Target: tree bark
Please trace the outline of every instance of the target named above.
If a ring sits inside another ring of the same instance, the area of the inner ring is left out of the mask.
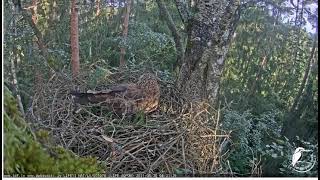
[[[34,32],[37,39],[37,43],[41,53],[47,61],[49,59],[49,55],[48,51],[44,42],[44,39],[41,32],[40,31],[37,27],[31,15],[31,18],[30,16],[26,10],[22,10],[22,15],[24,20],[30,25]]]
[[[126,39],[128,34],[128,28],[130,12],[131,6],[131,1],[133,0],[127,0],[126,10],[123,26],[123,38]],[[126,62],[124,58],[124,57],[126,53],[126,49],[123,47],[121,47],[120,52],[120,61],[119,59],[120,64],[120,68],[124,68],[126,66]]]
[[[183,48],[181,40],[181,37],[178,31],[170,14],[162,0],[156,0],[157,3],[160,11],[160,13],[165,19],[169,29],[170,29],[171,32],[174,39],[177,56],[176,61],[174,66],[174,70],[177,66],[180,66],[183,58],[184,56]]]
[[[33,24],[37,24],[37,0],[32,0],[32,6],[31,11]]]
[[[74,78],[78,76],[79,74],[80,69],[79,50],[79,43],[78,24],[78,18],[76,0],[72,0],[71,3],[71,58],[72,74]]]
[[[220,80],[226,55],[228,51],[230,41],[235,30],[239,17],[239,13],[240,1],[226,0],[201,0],[196,4],[196,8],[198,11],[192,18],[187,21],[187,25],[188,37],[184,60],[182,64],[176,84],[178,88],[189,100],[194,101],[207,102],[212,105],[215,106],[217,102]],[[191,18],[187,14],[186,19]],[[185,8],[177,8],[181,10]]]
[[[23,108],[22,100],[20,94],[20,92],[17,78],[15,64],[15,58],[18,58],[18,55],[17,54],[13,54],[13,57],[11,57],[11,68],[12,80],[13,90],[14,90],[13,92],[16,96],[19,109],[23,117],[25,117],[24,106]]]
[[[23,108],[22,100],[20,94],[18,82],[16,71],[15,61],[18,62],[19,58],[20,58],[18,54],[18,49],[15,47],[13,47],[13,53],[11,59],[10,57],[11,66],[12,82],[13,88],[13,92],[15,95],[17,100],[18,106],[23,117],[25,117],[24,106]],[[14,15],[12,23],[13,23],[13,27],[14,39],[16,39],[18,35],[17,32],[16,22],[17,23],[16,17],[17,19],[16,15]],[[14,14],[18,14],[15,12],[17,12],[21,10],[21,5],[20,8],[18,6],[14,6]]]
[[[96,0],[95,4],[96,2],[96,16],[99,16],[100,14],[100,0]]]

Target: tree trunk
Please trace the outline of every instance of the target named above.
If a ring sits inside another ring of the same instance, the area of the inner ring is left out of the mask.
[[[71,3],[71,58],[72,74],[74,78],[78,76],[79,74],[80,69],[79,54],[79,43],[78,24],[78,18],[76,0],[72,0]]]
[[[124,20],[123,29],[123,38],[126,39],[127,37],[128,31],[129,17],[130,13],[131,3],[132,0],[127,0],[126,11]],[[126,53],[126,49],[123,47],[121,47],[120,58],[120,68],[124,68],[126,66],[126,62],[124,58],[124,57]]]
[[[96,16],[99,16],[100,12],[100,0],[96,0],[95,4],[96,2]]]
[[[156,0],[157,3],[160,11],[161,16],[163,16],[164,17],[171,32],[174,40],[175,42],[175,46],[177,55],[175,64],[174,65],[174,69],[178,66],[180,66],[183,58],[183,49],[181,39],[181,37],[175,25],[173,20],[166,7],[162,0]]]
[[[231,38],[234,33],[239,17],[239,13],[240,1],[226,0],[200,0],[196,5],[196,9],[199,11],[191,18],[187,18],[189,17],[188,13],[183,12],[187,17],[184,17],[180,11],[180,15],[185,19],[187,19],[188,37],[187,45],[185,53],[185,57],[181,67],[177,81],[177,86],[186,97],[188,100],[195,101],[207,102],[212,105],[216,105],[217,101],[220,81],[226,55],[228,51],[229,45]],[[177,10],[186,9],[181,7]]]
[[[294,141],[296,136],[298,136],[302,139],[306,138],[307,139],[311,139],[310,134],[314,134],[313,133],[315,127],[314,124],[310,128],[310,119],[309,122],[304,120],[303,117],[303,113],[309,109],[313,107],[312,98],[312,94],[313,78],[311,74],[307,81],[306,85],[305,90],[298,105],[297,106],[297,110],[292,111],[294,112],[289,112],[286,117],[286,121],[284,125],[282,131],[283,129],[282,134],[288,138],[290,140]],[[315,119],[315,122],[317,122],[317,119]]]
[[[307,63],[303,79],[300,86],[299,90],[296,97],[295,97],[292,107],[290,108],[290,112],[293,112],[295,110],[300,99],[303,91],[306,85],[307,79],[310,71],[311,65],[312,60],[315,54],[315,50],[317,45],[317,35],[316,33],[315,38],[313,44],[313,46],[311,51],[310,56]],[[318,29],[317,27],[316,31],[317,33],[317,29]]]
[[[20,95],[20,92],[17,78],[15,64],[15,58],[19,58],[17,54],[16,53],[16,49],[15,52],[11,58],[11,70],[12,78],[13,92],[16,96],[19,109],[23,117],[25,117],[25,115],[24,108],[22,103],[22,99]]]
[[[31,11],[33,24],[37,24],[37,19],[38,21],[37,16],[37,0],[32,0],[32,6]]]
[[[48,51],[44,42],[44,39],[41,32],[40,31],[37,27],[34,21],[33,16],[34,15],[30,16],[26,10],[22,10],[22,15],[24,20],[30,25],[34,32],[37,39],[37,43],[39,48],[42,55],[47,60],[49,60],[49,55]]]
[[[308,78],[310,75],[310,71],[313,58],[315,54],[315,50],[317,46],[317,41],[318,37],[317,30],[318,32],[318,27],[316,27],[316,32],[315,37],[313,42],[313,46],[311,51],[310,56],[307,62],[306,68],[303,79],[300,86],[299,90],[289,111],[286,116],[285,122],[284,122],[281,134],[285,136],[290,139],[292,139],[297,135],[295,130],[298,126],[299,128],[299,122],[300,116],[298,116],[297,109],[298,105],[303,94],[303,92],[306,86]]]
[[[15,95],[17,99],[18,106],[23,117],[25,117],[24,106],[23,108],[22,100],[20,94],[18,82],[16,71],[15,61],[18,62],[19,60],[18,50],[16,46],[13,49],[13,53],[11,57],[10,58],[11,66],[12,82],[13,88],[13,92]],[[13,28],[14,40],[16,40],[18,38],[17,27],[16,28],[17,22],[17,12],[21,10],[22,9],[17,9],[17,6],[14,6],[14,14],[12,24],[13,22]]]

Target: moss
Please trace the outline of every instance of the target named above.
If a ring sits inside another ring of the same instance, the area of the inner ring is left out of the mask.
[[[4,105],[5,109],[4,116],[4,173],[7,175],[17,174],[22,175],[30,175],[49,174],[55,176],[69,174],[92,174],[103,173],[103,168],[94,157],[79,157],[60,146],[54,146],[49,143],[45,146],[37,141],[36,140],[27,124],[21,116],[17,108],[17,104],[10,91],[5,86],[4,97]],[[49,142],[49,131],[41,130],[34,134],[36,134],[37,139],[42,140],[39,142]]]

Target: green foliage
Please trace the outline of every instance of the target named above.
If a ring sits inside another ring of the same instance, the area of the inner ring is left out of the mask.
[[[91,69],[90,71],[88,84],[90,88],[94,88],[98,85],[104,84],[108,80],[108,76],[110,72],[105,69],[98,66],[94,69]]]
[[[175,46],[169,30],[166,24],[159,15],[157,4],[154,1],[140,2],[133,3],[132,14],[130,18],[129,30],[127,39],[122,39],[122,27],[123,20],[122,16],[125,8],[113,8],[113,15],[111,12],[111,7],[107,7],[105,2],[101,2],[101,12],[99,16],[96,16],[96,8],[89,3],[85,4],[80,3],[79,8],[79,34],[80,62],[81,66],[96,64],[99,62],[99,66],[104,69],[117,67],[119,63],[120,47],[126,47],[126,54],[125,58],[128,62],[129,66],[135,65],[136,66],[143,64],[150,67],[168,71],[172,71],[176,58]],[[46,80],[51,77],[46,77],[51,70],[59,71],[62,69],[71,69],[70,64],[70,15],[66,9],[70,9],[70,2],[65,0],[57,2],[45,0],[38,3],[36,15],[37,19],[36,26],[42,34],[45,46],[49,54],[49,59],[44,59],[40,52],[33,29],[22,18],[21,14],[16,14],[13,16],[12,4],[5,1],[6,10],[5,13],[5,25],[4,58],[9,60],[4,62],[5,70],[5,80],[9,85],[11,81],[10,66],[10,60],[13,59],[17,62],[16,67],[17,75],[20,89],[23,89],[22,99],[25,106],[29,103],[30,97],[24,95],[33,95],[35,73],[40,71]],[[105,77],[105,72],[98,68],[94,72],[90,72],[90,87],[94,87],[105,79],[99,77]],[[168,9],[172,15],[174,20],[177,24],[178,30],[183,26],[179,15],[173,2],[169,1],[167,4]],[[15,19],[21,19],[15,24],[11,23]],[[16,47],[20,49],[14,54]],[[15,59],[17,54],[20,60]],[[12,32],[17,31],[17,36]]]
[[[231,152],[228,158],[232,167],[237,173],[245,174],[251,173],[252,163],[256,161],[257,157],[261,157],[263,170],[266,175],[291,176],[315,176],[314,172],[315,168],[307,174],[302,174],[294,173],[292,169],[287,169],[283,163],[290,163],[292,154],[296,146],[293,141],[290,141],[281,135],[281,129],[283,126],[283,122],[287,117],[287,113],[294,100],[300,87],[312,45],[312,39],[310,35],[304,31],[282,22],[281,17],[271,16],[269,10],[252,7],[243,12],[236,32],[236,36],[229,51],[223,78],[221,90],[221,98],[227,102],[232,102],[229,110],[225,111],[222,128],[226,130],[232,131],[232,137],[233,144]],[[316,143],[311,132],[318,125],[310,119],[317,119],[317,106],[315,102],[316,92],[311,90],[317,82],[312,81],[316,76],[314,71],[309,77],[309,82],[305,88],[305,93],[301,101],[298,109],[295,115],[290,116],[290,120],[298,119],[299,125],[295,128],[300,128],[297,133],[302,135],[310,141]],[[317,152],[317,148],[311,146],[310,148]]]
[[[232,139],[233,143],[229,158],[233,170],[238,173],[247,175],[251,173],[252,166],[261,157],[263,161],[263,167],[272,171],[280,172],[284,175],[296,176],[302,174],[295,174],[285,167],[296,145],[282,136],[280,131],[283,124],[283,120],[287,118],[298,119],[298,125],[304,129],[300,131],[301,139],[309,139],[310,143],[299,140],[304,147],[317,151],[317,146],[312,146],[317,139],[318,109],[318,71],[314,69],[310,74],[300,102],[294,115],[286,116],[297,94],[307,65],[306,61],[309,57],[312,44],[312,37],[306,31],[289,23],[284,23],[287,14],[274,9],[251,7],[241,12],[241,18],[227,56],[220,88],[221,100],[231,104],[230,109],[224,112],[222,130],[232,131]],[[172,79],[173,68],[176,58],[175,47],[171,33],[164,20],[160,15],[155,1],[134,1],[131,13],[128,36],[126,40],[122,38],[122,27],[124,8],[113,8],[114,12],[101,1],[101,12],[99,16],[95,14],[96,9],[94,5],[79,3],[79,28],[80,60],[81,66],[90,66],[88,84],[93,89],[100,85],[109,83],[110,69],[119,65],[120,46],[126,48],[126,58],[129,67],[143,67],[154,68],[165,82]],[[11,1],[4,1],[4,81],[12,90],[11,59],[15,62],[18,81],[23,104],[26,108],[34,94],[36,73],[39,72],[45,81],[52,77],[51,70],[70,69],[70,13],[66,10],[70,9],[70,1],[65,0],[57,1],[42,0],[37,3],[37,22],[36,26],[43,35],[44,43],[50,56],[47,60],[41,55],[34,35],[34,31],[22,18],[21,14],[13,12]],[[4,114],[5,136],[5,174],[11,174],[15,173],[24,174],[43,173],[48,174],[79,173],[95,173],[101,171],[93,158],[80,158],[60,147],[53,147],[50,142],[50,134],[44,130],[37,131],[34,135],[19,113],[15,100],[7,89],[5,92],[5,110]],[[174,1],[165,0],[166,5],[184,42],[186,31],[176,7]],[[134,124],[141,126],[145,125],[147,121],[143,114],[138,114],[134,120]],[[179,174],[190,173],[183,169],[176,168],[175,172]],[[304,176],[316,176],[315,168]],[[277,1],[279,8],[283,5],[282,1]],[[102,110],[98,108],[92,108],[93,112]],[[319,60],[316,52],[314,63]],[[190,7],[193,12],[197,11],[195,7]],[[306,23],[299,18],[300,24]],[[307,4],[312,1],[302,1]]]
[[[269,11],[256,8],[250,8],[243,12],[239,25],[236,32],[236,36],[231,46],[229,53],[222,83],[222,95],[229,102],[231,99],[241,106],[234,105],[233,108],[244,111],[251,108],[254,114],[259,114],[277,108],[284,112],[291,104],[298,90],[306,65],[306,61],[310,53],[311,41],[311,37],[303,30],[298,31],[290,25],[282,23],[281,20],[269,15]],[[298,34],[300,43],[296,43]]]
[[[235,138],[233,139],[236,143],[243,144],[247,144],[249,143],[248,138],[252,124],[252,118],[250,113],[248,112],[241,113],[234,111],[230,111],[228,109],[225,113],[223,122],[222,129],[231,130],[232,132],[231,136]]]
[[[287,167],[291,162],[291,158],[295,148],[300,146],[313,151],[314,155],[317,154],[318,150],[317,144],[313,145],[310,141],[309,143],[298,138],[300,145],[297,145],[281,135],[281,123],[278,119],[282,112],[276,110],[267,112],[258,116],[256,116],[247,111],[242,113],[236,111],[228,110],[224,112],[222,127],[222,129],[232,130],[231,136],[232,142],[228,158],[233,171],[241,175],[251,175],[252,169],[260,157],[263,161],[262,165],[267,174],[271,175],[269,168],[274,169],[273,175],[284,176],[316,176],[316,166],[311,171],[304,173],[298,173]]]
[[[47,143],[45,147],[36,140],[27,124],[21,116],[18,110],[15,100],[8,89],[5,87],[4,105],[5,109],[4,116],[4,173],[7,175],[17,174],[22,175],[26,175],[49,174],[55,176],[69,174],[90,174],[103,173],[102,167],[97,162],[96,158],[88,157],[78,157],[69,151],[66,150],[62,147],[49,145]],[[44,141],[48,141],[49,135],[47,131],[41,130],[36,133],[38,139]]]
[[[152,66],[158,67],[162,70],[167,69],[172,69],[175,59],[175,52],[173,39],[169,36],[165,34],[161,33],[155,32],[149,27],[145,24],[139,23],[130,23],[129,25],[130,27],[128,37],[128,41],[120,41],[120,46],[127,45],[128,50],[131,54],[131,60],[133,64],[138,64],[145,61]]]
[[[234,172],[244,175],[251,175],[251,171],[254,166],[255,161],[257,161],[259,153],[262,149],[262,142],[264,137],[262,131],[259,131],[258,127],[256,126],[256,122],[258,118],[262,118],[264,115],[261,117],[256,117],[248,111],[242,113],[235,111],[230,110],[226,110],[224,113],[222,126],[221,128],[232,132],[231,135],[232,143],[229,154],[228,159],[232,168]],[[268,128],[265,123],[265,128]]]

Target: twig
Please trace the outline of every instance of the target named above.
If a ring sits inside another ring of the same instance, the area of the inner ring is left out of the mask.
[[[182,142],[181,140],[182,146],[181,144],[182,148],[182,152],[184,165],[184,169],[188,169],[185,167],[187,166],[186,163],[185,150],[184,145],[185,147],[184,138],[185,137],[181,136]]]

